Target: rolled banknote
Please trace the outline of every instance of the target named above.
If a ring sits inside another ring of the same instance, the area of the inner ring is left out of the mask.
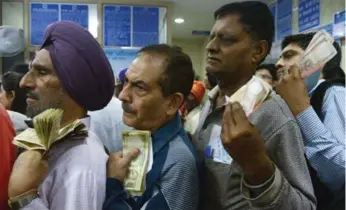
[[[325,30],[323,30],[316,33],[306,49],[297,67],[301,70],[302,78],[305,78],[309,76],[316,71],[322,69],[325,64],[337,54],[337,52],[333,45],[334,40],[333,39]]]
[[[226,101],[233,103],[238,101],[243,108],[247,116],[248,116],[267,98],[270,94],[272,90],[271,86],[264,81],[260,78],[256,76],[253,76],[253,78],[230,97],[226,97]]]
[[[136,148],[140,150],[140,154],[135,160],[130,163],[129,173],[127,177],[124,181],[124,187],[131,195],[136,196],[142,195],[145,189],[145,180],[149,162],[150,156],[149,158],[151,147],[151,137],[149,131],[139,131],[136,130],[132,131],[124,131],[122,134],[123,154],[126,154]]]

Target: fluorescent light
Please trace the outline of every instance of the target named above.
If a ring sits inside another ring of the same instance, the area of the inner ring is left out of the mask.
[[[185,22],[186,21],[182,18],[178,18],[174,19],[174,22],[178,24],[181,24]]]

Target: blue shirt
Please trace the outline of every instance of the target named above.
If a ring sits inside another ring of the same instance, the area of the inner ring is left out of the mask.
[[[131,197],[125,190],[121,182],[116,179],[108,178],[106,184],[106,199],[103,206],[103,210],[117,210],[144,209],[149,210],[153,209],[168,210],[194,210],[198,208],[199,190],[199,164],[196,157],[195,151],[182,126],[178,112],[169,122],[152,134],[153,156],[153,162],[152,169],[147,173],[146,180],[146,188],[144,194],[138,197]]]
[[[331,86],[326,92],[322,105],[322,121],[311,106],[297,116],[297,121],[304,137],[304,143],[307,157],[311,165],[317,172],[317,174],[321,181],[335,193],[339,192],[345,181],[345,87],[337,86]]]

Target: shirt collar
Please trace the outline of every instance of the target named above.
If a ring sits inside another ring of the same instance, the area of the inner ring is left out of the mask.
[[[218,85],[216,85],[213,89],[209,91],[208,96],[210,100],[214,100],[217,96],[220,90]]]
[[[152,134],[152,136],[153,150],[154,154],[161,150],[165,145],[171,141],[182,128],[181,118],[178,112],[177,112],[174,117],[170,120],[164,125]]]
[[[321,83],[325,81],[325,79],[320,79],[317,83],[312,90],[310,90],[309,94],[311,97],[312,94]]]

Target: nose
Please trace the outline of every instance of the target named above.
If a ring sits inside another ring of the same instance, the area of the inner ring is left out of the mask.
[[[35,88],[35,84],[30,71],[24,75],[21,80],[19,85],[21,89],[22,88],[28,88],[32,89]]]
[[[217,42],[216,37],[215,37],[209,41],[206,47],[206,51],[209,53],[213,53],[217,52],[219,48]]]
[[[125,83],[122,90],[121,91],[119,95],[119,99],[123,102],[126,103],[130,103],[131,99],[130,94],[129,85],[126,83]]]
[[[282,57],[281,57],[278,62],[277,62],[275,66],[276,66],[277,69],[283,68],[284,66],[284,62]]]

